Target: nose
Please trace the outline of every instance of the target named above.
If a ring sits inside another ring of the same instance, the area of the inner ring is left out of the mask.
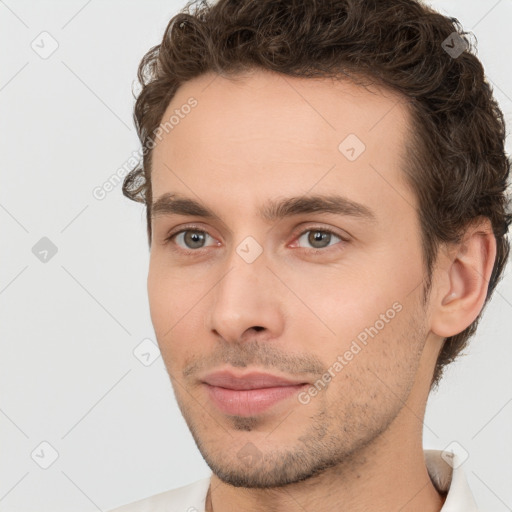
[[[239,341],[246,338],[250,332],[255,333],[264,333],[266,337],[279,337],[284,327],[284,310],[282,284],[269,267],[263,253],[255,261],[248,263],[234,251],[229,261],[227,270],[219,280],[212,290],[205,320],[205,325],[208,330],[227,341]]]

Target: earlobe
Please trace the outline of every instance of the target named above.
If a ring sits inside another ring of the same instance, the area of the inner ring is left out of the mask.
[[[489,219],[485,219],[467,229],[464,239],[437,272],[444,274],[440,282],[446,283],[444,289],[437,295],[440,299],[438,304],[432,304],[431,331],[444,338],[458,334],[470,325],[478,316],[484,304],[487,294],[488,286],[496,255],[496,242]]]

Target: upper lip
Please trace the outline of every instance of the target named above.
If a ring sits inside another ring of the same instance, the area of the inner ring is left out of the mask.
[[[228,371],[217,371],[209,374],[201,380],[209,385],[238,390],[246,390],[283,386],[298,385],[305,384],[305,381],[295,381],[267,373],[253,372],[238,376]]]

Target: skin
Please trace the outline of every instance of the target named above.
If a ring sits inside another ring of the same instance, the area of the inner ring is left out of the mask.
[[[219,221],[194,216],[156,215],[152,220],[152,239],[148,283],[151,318],[179,407],[200,451],[213,473],[207,510],[230,511],[440,511],[444,500],[431,483],[424,461],[422,445],[423,418],[434,367],[445,337],[461,332],[476,318],[483,304],[495,255],[495,240],[485,219],[471,227],[461,245],[441,248],[427,305],[422,304],[424,272],[416,197],[403,180],[400,165],[410,127],[406,101],[392,92],[375,88],[369,90],[345,81],[298,79],[258,70],[232,80],[208,73],[181,86],[162,119],[166,119],[192,95],[199,104],[156,144],[152,159],[152,189],[154,202],[165,193],[178,193],[201,202],[218,214]],[[215,407],[200,380],[208,372],[221,369],[263,371],[314,384],[351,345],[356,336],[374,323],[397,302],[402,309],[305,405],[294,396],[250,417],[228,416]],[[330,213],[304,214],[267,223],[255,213],[266,199],[337,192],[374,210],[376,222]],[[337,147],[352,132],[367,146],[355,161],[349,161]],[[248,235],[254,238],[264,251],[253,263],[246,262],[235,250]],[[329,228],[337,233],[322,243],[311,238],[315,231]],[[182,234],[165,242],[171,232],[189,228],[188,241]],[[203,242],[189,238],[200,230]],[[253,458],[242,457],[244,450],[252,452]],[[187,256],[186,250],[203,252]]]

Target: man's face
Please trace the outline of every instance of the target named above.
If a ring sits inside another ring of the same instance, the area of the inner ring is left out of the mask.
[[[236,83],[211,73],[182,85],[163,116],[162,124],[178,109],[182,113],[178,124],[155,146],[151,179],[154,203],[167,193],[199,202],[219,218],[159,213],[154,216],[148,286],[152,322],[179,407],[205,460],[219,477],[232,484],[253,487],[273,486],[299,481],[348,460],[349,456],[392,431],[391,424],[412,425],[413,397],[427,394],[434,356],[423,351],[428,333],[428,315],[421,307],[423,271],[417,201],[403,181],[400,160],[409,128],[405,107],[393,93],[371,92],[347,82],[290,78],[259,71]],[[361,205],[374,216],[344,212],[309,211],[270,220],[258,216],[261,206],[290,198],[336,195]],[[209,374],[225,369],[238,377],[253,372],[271,373],[304,386],[264,392],[228,391],[204,383]],[[181,109],[191,96],[198,101],[194,108]],[[185,230],[166,242],[167,236]]]

